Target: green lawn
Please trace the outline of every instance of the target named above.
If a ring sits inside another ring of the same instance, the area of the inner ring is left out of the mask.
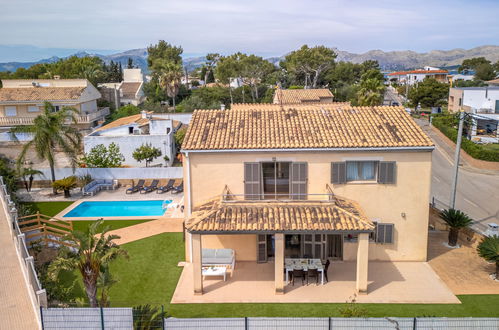
[[[128,260],[123,259],[114,261],[111,267],[111,272],[115,278],[119,280],[110,290],[111,306],[132,306],[147,303],[151,304],[164,305],[169,314],[176,317],[237,317],[252,316],[283,317],[340,316],[339,310],[344,304],[175,304],[169,304],[182,269],[176,265],[184,259],[184,246],[181,233],[165,233],[148,238],[122,245],[128,252],[129,256]],[[370,317],[398,316],[402,317],[433,316],[462,317],[466,316],[495,317],[499,316],[499,295],[464,295],[458,297],[463,304],[365,304],[361,305],[368,311]],[[83,297],[83,292],[80,287],[75,292],[78,296]]]
[[[490,144],[485,144],[481,145],[483,149],[488,150],[492,152],[498,152],[499,154],[499,143],[492,143]]]
[[[72,204],[74,202],[68,201],[62,201],[58,202],[31,202],[21,203],[28,206],[29,206],[31,210],[35,213],[38,211],[42,214],[49,216],[54,216]]]

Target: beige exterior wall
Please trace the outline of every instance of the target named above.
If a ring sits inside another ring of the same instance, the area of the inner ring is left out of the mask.
[[[190,184],[193,206],[199,205],[209,199],[221,194],[226,184],[233,194],[244,194],[243,176],[244,172],[244,162],[271,161],[274,156],[277,161],[308,162],[308,194],[326,194],[326,184],[330,184],[335,194],[349,198],[358,202],[370,220],[394,224],[394,244],[369,243],[369,260],[420,261],[426,260],[428,216],[431,172],[431,151],[412,151],[394,152],[302,152],[298,153],[284,152],[218,153],[189,153],[190,175]],[[393,185],[373,183],[350,183],[338,185],[331,185],[331,162],[346,161],[349,160],[397,161],[397,183]],[[356,259],[357,243],[345,243],[344,256],[346,260]],[[253,250],[256,254],[256,238],[251,242],[247,241],[243,243],[236,238],[239,248]],[[189,204],[189,187],[187,182],[185,198],[186,210]],[[184,162],[184,178],[188,178],[187,162]],[[223,242],[219,239],[209,238],[214,242]],[[252,244],[251,248],[242,246]],[[207,241],[205,247],[211,247]]]
[[[463,94],[463,90],[456,89],[454,88],[450,88],[449,92],[448,107],[449,112],[454,113],[459,111],[461,106],[460,107],[460,103],[459,99],[460,100],[462,105]]]

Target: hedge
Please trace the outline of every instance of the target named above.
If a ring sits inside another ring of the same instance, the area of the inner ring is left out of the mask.
[[[462,141],[461,148],[473,158],[488,161],[499,162],[499,152],[491,150],[484,149],[482,145],[477,144],[465,138]],[[453,123],[457,122],[457,119],[452,115],[436,115],[438,116],[433,116],[432,125],[439,129],[441,132],[455,143],[457,139],[457,130],[454,126]]]

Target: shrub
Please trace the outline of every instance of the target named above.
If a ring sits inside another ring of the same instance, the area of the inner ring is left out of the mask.
[[[481,145],[475,143],[467,139],[462,139],[461,148],[473,158],[488,161],[499,162],[499,153],[495,151],[486,149]],[[448,115],[436,115],[432,116],[432,124],[438,129],[446,136],[455,143],[457,140],[457,120],[455,116],[446,114]]]

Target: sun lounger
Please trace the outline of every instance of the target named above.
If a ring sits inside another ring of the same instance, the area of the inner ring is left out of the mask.
[[[140,191],[141,194],[143,194],[151,192],[157,189],[157,186],[159,182],[160,181],[156,179],[152,181],[152,183],[148,186],[144,186]]]
[[[131,194],[139,191],[143,188],[145,181],[146,180],[140,179],[137,184],[137,185],[131,187],[126,190],[126,194]]]
[[[175,187],[173,187],[172,194],[175,194],[183,192],[183,181],[180,183],[181,184]]]
[[[159,187],[156,191],[156,193],[160,194],[161,193],[165,193],[172,190],[173,189],[175,180],[174,179],[170,179],[166,185]]]

